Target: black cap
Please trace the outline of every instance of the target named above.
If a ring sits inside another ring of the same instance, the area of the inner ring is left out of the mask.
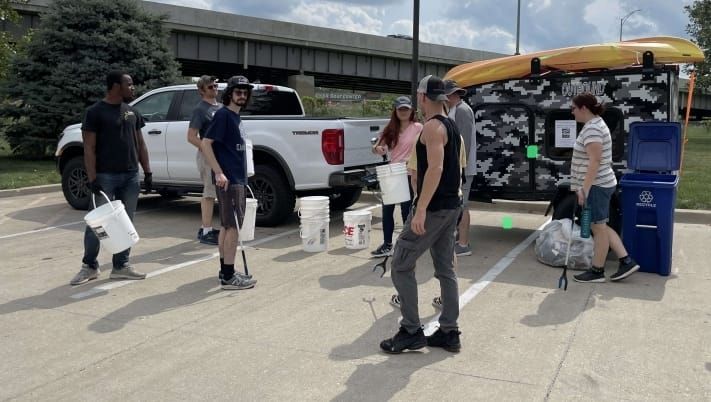
[[[448,100],[445,94],[443,81],[438,77],[432,75],[428,75],[422,79],[419,83],[417,90],[418,93],[421,93],[431,100],[436,101],[446,101]]]
[[[465,89],[460,88],[456,82],[457,81],[451,80],[444,80],[444,85],[445,95],[450,95],[454,93],[456,93],[461,97],[465,96],[467,92]]]
[[[249,82],[249,80],[245,77],[240,75],[238,76],[234,76],[230,78],[227,82],[227,87],[250,88],[251,90],[252,86]]]

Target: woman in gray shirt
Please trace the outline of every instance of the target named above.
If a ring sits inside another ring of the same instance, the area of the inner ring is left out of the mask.
[[[605,282],[604,265],[610,247],[616,254],[620,261],[618,271],[610,276],[610,280],[615,281],[624,279],[641,268],[628,254],[618,234],[608,224],[610,199],[615,190],[617,182],[612,166],[612,142],[609,128],[600,116],[604,111],[604,105],[598,102],[596,97],[588,92],[573,97],[572,113],[576,121],[584,124],[574,146],[571,164],[571,190],[576,191],[579,206],[587,204],[591,212],[591,226],[594,242],[594,252],[591,269],[573,277],[577,282]]]

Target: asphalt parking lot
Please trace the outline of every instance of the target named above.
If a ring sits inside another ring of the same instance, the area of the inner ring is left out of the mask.
[[[132,250],[131,262],[150,277],[136,282],[109,280],[110,256],[101,253],[102,276],[78,288],[67,285],[81,265],[84,213],[69,208],[59,191],[0,198],[0,400],[334,400],[338,401],[431,400],[626,400],[711,400],[711,269],[708,249],[711,242],[711,215],[700,213],[678,214],[675,229],[673,267],[670,277],[640,272],[619,283],[579,284],[571,281],[567,292],[556,289],[560,270],[537,263],[532,246],[538,228],[547,221],[537,205],[509,203],[502,205],[471,204],[473,256],[459,258],[462,350],[458,355],[433,348],[395,356],[380,353],[377,343],[395,333],[400,312],[388,304],[393,288],[388,274],[383,278],[371,270],[375,262],[368,254],[382,239],[380,212],[374,199],[366,194],[352,209],[373,208],[373,229],[370,250],[351,250],[344,248],[341,213],[331,213],[329,252],[309,253],[302,251],[297,218],[278,228],[258,228],[246,251],[250,271],[259,282],[254,289],[228,292],[218,289],[216,247],[201,245],[194,238],[199,222],[198,198],[165,200],[158,196],[142,196],[135,222],[142,239]],[[420,310],[425,324],[435,321],[437,312],[429,303],[440,291],[427,254],[419,262]],[[515,228],[503,230],[502,217],[512,217]],[[608,276],[614,269],[608,261]]]

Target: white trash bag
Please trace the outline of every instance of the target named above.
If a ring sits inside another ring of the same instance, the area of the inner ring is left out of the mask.
[[[544,227],[536,240],[535,251],[537,259],[544,264],[556,267],[562,267],[565,265],[566,253],[571,230],[571,220],[566,218],[559,220],[554,220]],[[580,238],[580,226],[574,224],[568,265],[568,269],[585,270],[591,268],[594,246],[593,238]]]

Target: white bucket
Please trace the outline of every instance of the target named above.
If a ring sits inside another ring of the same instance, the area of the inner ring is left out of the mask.
[[[364,249],[369,247],[370,243],[371,219],[372,215],[371,211],[350,211],[343,214],[344,229],[343,230],[345,245],[346,249]]]
[[[300,228],[300,236],[302,240],[302,247],[305,252],[320,252],[328,250],[329,234],[329,218],[321,219],[307,219],[302,218]]]
[[[383,204],[387,205],[398,204],[410,200],[410,193],[406,166],[404,162],[377,166],[376,169],[382,196]]]
[[[95,208],[85,215],[84,219],[100,241],[100,243],[106,250],[112,254],[119,253],[131,247],[139,241],[139,236],[134,227],[126,212],[123,204],[120,200],[110,201],[105,193],[101,192],[108,203],[97,207],[92,193],[92,201]]]
[[[246,198],[246,203],[245,214],[242,227],[239,232],[239,237],[241,241],[250,241],[254,239],[256,220],[256,214],[258,203],[257,199],[251,198]]]
[[[245,143],[246,141],[246,146],[247,168],[247,176],[250,177],[254,175],[255,173],[254,163],[253,156],[253,144],[251,140],[246,138]]]
[[[328,208],[329,206],[329,197],[325,196],[309,196],[307,197],[302,197],[299,199],[300,205],[300,209]]]

